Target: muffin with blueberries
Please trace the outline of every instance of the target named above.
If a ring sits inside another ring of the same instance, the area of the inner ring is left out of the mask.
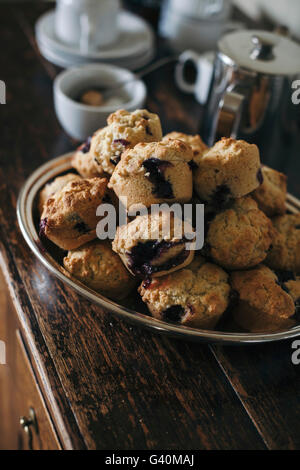
[[[63,261],[65,269],[83,283],[92,289],[114,300],[119,300],[124,298],[129,295],[136,285],[136,282],[124,266],[118,255],[112,251],[110,243],[106,241],[95,240],[69,252]]]
[[[133,275],[141,278],[161,276],[187,266],[194,259],[194,244],[195,234],[193,229],[187,222],[183,223],[181,219],[172,212],[164,211],[159,213],[147,214],[137,217],[127,225],[118,226],[115,238],[112,244],[112,248],[121,258],[124,264]]]
[[[274,237],[275,233],[272,223],[263,212],[258,209],[257,204],[251,197],[248,196],[235,200],[229,208],[217,214],[209,224],[206,240],[206,245],[205,249],[215,262],[225,268],[230,270],[245,269],[253,267],[263,261],[267,255]]]
[[[72,181],[66,185],[63,189],[57,192],[47,200],[41,217],[40,226],[40,236],[47,238],[64,250],[76,249],[85,243],[96,238],[96,226],[99,219],[96,215],[96,209],[101,204],[106,191],[107,181],[105,178],[93,178],[89,179],[82,179],[78,181]]]
[[[203,141],[199,134],[191,135],[180,132],[172,132],[167,134],[163,137],[163,141],[167,141],[171,139],[176,140],[180,140],[184,142],[189,145],[192,149],[193,155],[193,159],[190,164],[193,168],[197,168],[197,163],[204,153],[208,148],[206,144]]]
[[[39,195],[38,208],[40,214],[42,214],[46,201],[56,193],[65,187],[69,182],[73,181],[77,181],[82,180],[80,176],[72,173],[68,173],[68,174],[63,175],[56,178],[51,182],[45,185],[43,189],[41,191]]]
[[[271,249],[266,260],[266,264],[274,270],[288,270],[300,273],[300,213],[296,214],[287,214],[280,216],[274,217],[272,221],[277,233],[273,241]]]
[[[283,215],[286,211],[287,182],[287,177],[283,174],[275,170],[268,167],[263,166],[262,169],[263,182],[251,195],[255,200],[257,202],[258,206],[268,217],[272,217],[276,215]]]
[[[91,141],[92,137],[89,137],[86,142],[79,146],[73,157],[71,161],[72,167],[77,170],[80,175],[84,178],[91,178],[99,176],[104,176],[104,173],[100,165],[98,165],[95,159],[90,150]]]
[[[203,257],[197,257],[189,266],[181,270],[165,276],[144,281],[142,283],[138,290],[143,300],[147,305],[152,316],[160,320],[196,328],[207,329],[213,329],[227,308],[229,304],[230,287],[228,281],[228,276],[223,269],[211,263],[206,262]]]
[[[203,154],[202,158],[198,162],[198,167],[194,173],[194,187],[197,194],[202,201],[209,203],[218,208],[223,205],[229,200],[233,198],[239,198],[248,194],[256,189],[263,182],[259,152],[257,146],[246,142],[242,140],[235,140],[231,138],[223,138]]]
[[[108,125],[94,134],[91,140],[89,153],[91,158],[95,160],[99,173],[103,173],[112,174],[124,151],[134,147],[137,144],[141,142],[154,142],[162,140],[162,132],[160,120],[158,116],[146,110],[137,110],[133,112],[129,112],[124,110],[119,110],[109,116],[107,121]]]
[[[230,278],[231,286],[237,294],[238,300],[232,312],[235,323],[244,330],[254,332],[268,332],[293,327],[296,323],[295,319],[296,307],[294,300],[276,274],[266,266],[260,265],[248,271],[237,271],[232,273]]]
[[[189,163],[192,159],[192,152],[191,147],[179,140],[170,140],[165,142],[145,143],[141,143],[137,145],[132,149],[126,151],[122,156],[121,160],[116,167],[108,186],[112,188],[119,199],[126,198],[127,207],[135,210],[143,206],[149,207],[153,204],[180,202],[188,202],[192,196],[192,172]]]

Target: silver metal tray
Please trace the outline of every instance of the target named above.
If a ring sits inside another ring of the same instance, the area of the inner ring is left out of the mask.
[[[71,169],[70,159],[73,153],[69,153],[50,161],[40,167],[28,178],[19,195],[17,206],[17,216],[21,231],[28,245],[35,255],[50,272],[81,295],[113,314],[131,323],[154,331],[163,334],[187,340],[203,342],[234,344],[242,344],[271,342],[295,337],[300,334],[300,325],[288,330],[271,333],[245,333],[202,330],[168,323],[155,319],[145,314],[140,313],[118,304],[90,289],[71,276],[65,270],[43,247],[38,235],[35,217],[37,196],[41,188],[52,179]],[[288,194],[287,207],[289,211],[296,213],[300,211],[300,201]]]

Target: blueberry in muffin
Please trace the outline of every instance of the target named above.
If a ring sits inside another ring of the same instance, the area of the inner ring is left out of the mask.
[[[272,219],[273,224],[277,232],[272,243],[272,248],[270,251],[266,260],[266,264],[274,270],[282,270],[293,271],[300,274],[300,213],[296,214],[286,214],[281,216],[277,216]]]
[[[291,295],[282,286],[274,272],[264,265],[259,265],[253,269],[246,271],[238,271],[231,273],[230,280],[232,288],[237,292],[239,299],[232,312],[235,323],[244,330],[252,332],[269,332],[292,327],[296,325],[295,316],[295,302]]]
[[[161,276],[167,273],[172,272],[188,265],[194,259],[194,251],[191,246],[194,238],[194,232],[192,227],[187,223],[183,224],[182,220],[173,213],[163,212],[138,216],[128,224],[118,227],[115,238],[112,244],[113,250],[118,253],[128,270],[134,275],[143,278]]]
[[[164,142],[146,143],[141,143],[124,153],[111,178],[109,184],[119,198],[127,197],[127,207],[133,209],[138,209],[142,205],[149,207],[153,204],[180,202],[188,202],[192,196],[192,173],[189,163],[192,159],[192,152],[190,147],[181,141],[177,140],[172,140]]]
[[[105,174],[101,167],[97,163],[93,155],[90,151],[91,141],[92,137],[90,137],[80,146],[79,146],[73,157],[71,161],[72,167],[77,170],[80,175],[84,178],[91,178],[99,176],[104,176]]]
[[[268,217],[272,217],[276,215],[283,215],[286,211],[287,182],[287,177],[283,174],[275,170],[268,167],[263,166],[262,169],[263,182],[251,195],[256,201],[259,207]]]
[[[274,237],[274,229],[271,222],[262,211],[258,209],[257,204],[251,197],[247,196],[242,198],[234,200],[230,208],[223,211],[216,215],[209,225],[206,241],[206,249],[214,261],[224,267],[231,270],[251,268],[263,261],[266,257]]]
[[[96,209],[101,203],[106,192],[107,182],[106,178],[93,178],[89,179],[82,179],[78,181],[72,181],[69,183],[47,200],[41,217],[40,228],[40,236],[47,238],[64,250],[76,249],[85,243],[96,238],[96,226],[99,219],[96,215]]]
[[[147,305],[153,317],[165,321],[195,328],[209,329],[213,329],[228,306],[229,302],[230,287],[228,281],[228,276],[223,269],[211,263],[206,262],[203,258],[199,256],[187,267],[179,271],[171,273],[166,276],[143,281],[138,290],[143,300]]]
[[[95,160],[98,167],[98,171],[104,173],[112,174],[124,151],[134,147],[137,144],[141,142],[154,142],[162,140],[162,133],[160,120],[158,116],[146,110],[137,110],[133,112],[129,112],[124,110],[119,110],[109,116],[107,121],[108,125],[94,134],[91,141],[90,151],[91,157]]]
[[[49,197],[53,196],[55,193],[59,191],[70,182],[73,181],[78,181],[82,178],[80,176],[72,173],[69,173],[62,176],[59,176],[56,178],[50,183],[46,184],[39,194],[38,209],[40,214],[42,214],[44,206]]]
[[[124,299],[132,290],[136,286],[136,282],[124,266],[118,255],[112,251],[110,243],[106,241],[95,240],[84,245],[76,249],[69,251],[67,255],[63,260],[64,266],[68,272],[92,289],[114,300]]]
[[[198,167],[194,173],[194,187],[196,192],[201,200],[212,204],[218,208],[232,198],[239,198],[248,194],[256,189],[262,183],[262,177],[259,151],[256,145],[248,143],[242,140],[235,140],[231,138],[223,138],[212,147],[206,151],[198,161]]]

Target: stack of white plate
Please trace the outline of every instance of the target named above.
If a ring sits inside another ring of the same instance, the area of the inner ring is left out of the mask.
[[[118,19],[119,29],[119,34],[117,39],[114,43],[92,52],[87,53],[80,51],[78,47],[65,44],[56,36],[55,30],[54,17],[55,13],[54,10],[44,14],[37,22],[36,27],[36,40],[41,53],[47,60],[61,67],[66,68],[77,65],[94,62],[103,62],[112,64],[132,70],[140,68],[150,62],[154,54],[154,35],[150,26],[141,18],[129,12],[124,11],[120,11]]]

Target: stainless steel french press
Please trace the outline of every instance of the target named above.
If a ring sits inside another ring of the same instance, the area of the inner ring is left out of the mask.
[[[203,121],[202,134],[209,146],[223,136],[231,136],[235,138],[241,138],[258,145],[263,162],[278,167],[282,167],[282,161],[299,148],[300,130],[300,105],[293,99],[300,75],[300,46],[288,38],[272,33],[261,31],[246,30],[232,33],[225,36],[218,42],[218,51],[215,58],[212,80]]]
[[[279,169],[283,169],[282,161],[300,149],[300,105],[293,98],[295,87],[300,86],[300,46],[291,40],[278,34],[254,30],[243,30],[227,34],[219,40],[217,53],[200,55],[193,51],[185,51],[179,58],[175,76],[177,84],[183,91],[194,93],[197,100],[206,107],[200,133],[209,146],[223,136],[241,138],[258,145],[263,162]],[[184,68],[187,61],[192,61],[197,69],[197,77],[194,84],[186,83],[184,77]]]

